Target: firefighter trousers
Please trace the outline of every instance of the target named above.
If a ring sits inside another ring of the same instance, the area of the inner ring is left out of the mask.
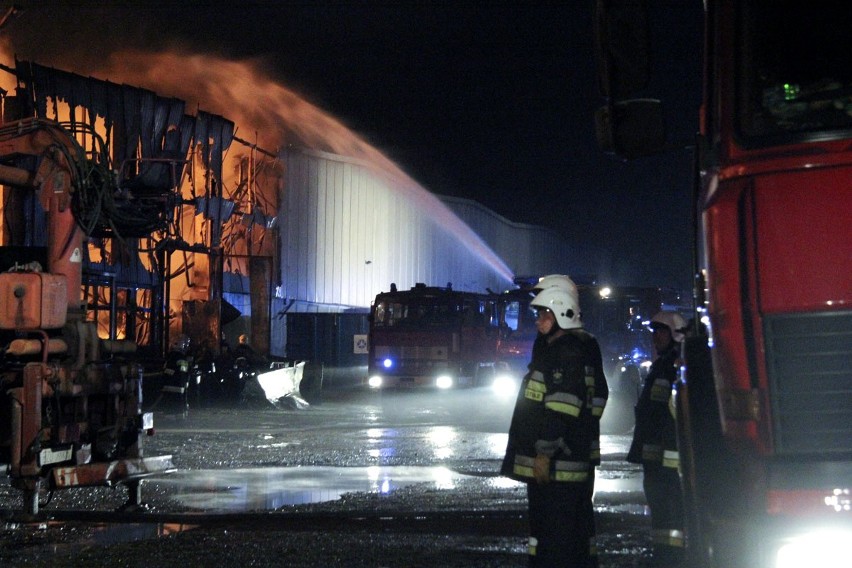
[[[553,481],[543,485],[533,482],[527,483],[528,491],[530,532],[529,566],[537,568],[588,568],[591,564],[589,549],[591,536],[588,514],[591,498],[589,487],[586,483],[562,482]]]
[[[684,508],[679,475],[676,469],[657,464],[645,464],[644,465],[643,487],[651,515],[651,523],[654,566],[678,566],[684,558]]]

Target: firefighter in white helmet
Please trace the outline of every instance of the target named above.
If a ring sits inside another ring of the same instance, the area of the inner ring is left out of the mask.
[[[685,320],[678,312],[665,310],[655,315],[649,324],[657,357],[651,366],[635,409],[636,421],[633,440],[627,458],[629,462],[643,464],[643,487],[651,515],[651,523],[654,566],[679,567],[684,561],[684,513],[679,474],[679,456],[677,446],[675,420],[669,409],[673,385],[677,378],[681,344],[684,338]]]
[[[540,278],[533,288],[535,291],[539,291],[553,287],[560,288],[573,295],[578,297],[578,289],[576,285],[570,277],[566,275],[556,274],[551,274]]]
[[[590,566],[594,568],[598,566],[598,553],[596,541],[596,531],[593,502],[595,475],[595,468],[601,464],[600,441],[600,420],[603,414],[608,398],[608,385],[602,370],[593,374],[587,374],[587,388],[592,389],[586,403],[591,405],[592,425],[594,431],[590,459],[591,468],[588,486],[589,498],[587,502],[589,508],[585,513],[589,524],[590,538],[589,546],[591,559]],[[569,276],[561,274],[550,274],[540,278],[533,289],[538,292],[550,288],[558,288],[563,290],[574,298],[579,299],[578,287]],[[544,340],[544,336],[538,336],[533,346],[533,356]]]
[[[589,546],[591,536],[587,513],[590,507],[589,478],[592,471],[591,460],[592,442],[595,435],[591,398],[594,391],[587,386],[597,374],[603,375],[600,349],[595,338],[583,330],[576,290],[552,287],[540,291],[530,303],[537,312],[536,326],[542,342],[536,349],[518,396],[510,428],[508,445],[501,471],[505,476],[527,483],[530,529],[529,550],[530,566],[569,566],[588,567],[591,561]]]

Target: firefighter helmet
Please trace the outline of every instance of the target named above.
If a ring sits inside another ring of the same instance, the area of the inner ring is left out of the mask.
[[[553,287],[562,289],[570,294],[577,295],[577,286],[567,275],[551,274],[540,278],[533,288],[535,291],[539,291]]]
[[[530,306],[536,308],[545,308],[551,310],[555,317],[557,325],[563,330],[582,328],[581,316],[579,308],[578,296],[576,290],[570,291],[560,287],[551,287],[541,290],[531,301]]]
[[[671,332],[673,340],[679,343],[683,341],[684,337],[684,331],[687,325],[686,320],[678,312],[671,310],[664,310],[654,315],[649,325],[653,329],[654,325],[667,327]]]

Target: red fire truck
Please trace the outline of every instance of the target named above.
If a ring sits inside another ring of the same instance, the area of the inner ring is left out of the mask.
[[[683,372],[676,391],[683,484],[687,507],[687,542],[691,566],[758,568],[804,566],[849,566],[852,542],[852,58],[847,31],[852,25],[852,11],[846,3],[794,2],[783,0],[705,0],[705,81],[696,154],[697,316],[703,323],[685,343]],[[633,98],[645,88],[645,2],[600,0],[598,15],[602,76],[607,105],[599,115],[600,138],[609,151],[629,158],[652,152],[663,144],[658,101]]]
[[[532,347],[537,335],[534,311],[529,307],[534,294],[531,287],[538,281],[538,277],[517,277],[514,282],[518,287],[509,289],[495,295],[497,299],[497,318],[500,331],[496,348],[497,352],[495,364],[495,371],[492,384],[497,391],[514,395],[531,359]]]
[[[487,294],[464,292],[418,284],[406,291],[391,290],[377,295],[371,312],[368,384],[373,388],[408,386],[432,386],[443,388],[458,386],[490,386],[500,393],[515,394],[521,377],[526,373],[537,333],[534,313],[529,306],[535,294],[532,289],[538,278],[518,277],[515,282],[517,287],[497,293],[489,290]],[[584,327],[596,336],[601,344],[606,373],[612,393],[636,397],[642,367],[651,360],[647,322],[660,309],[682,309],[684,293],[656,287],[615,287],[599,285],[591,281],[578,284]]]
[[[496,296],[490,294],[453,290],[452,286],[436,287],[418,283],[409,290],[399,290],[392,283],[390,291],[378,294],[373,304],[370,319],[368,383],[371,388],[418,386],[444,389],[461,386],[473,386],[485,374],[491,376],[496,356],[499,333]]]

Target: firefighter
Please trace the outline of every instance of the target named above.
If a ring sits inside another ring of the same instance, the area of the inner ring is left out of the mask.
[[[643,465],[643,487],[651,515],[651,531],[654,566],[676,567],[682,565],[684,554],[684,514],[679,472],[679,458],[676,436],[676,427],[671,407],[672,387],[677,377],[677,371],[686,322],[678,312],[664,310],[655,315],[649,323],[657,356],[647,375],[635,410],[636,420],[633,440],[626,460]]]
[[[235,360],[244,359],[242,363],[244,366],[247,365],[248,361],[254,358],[255,353],[248,340],[248,337],[245,333],[238,336],[238,342],[236,347],[233,351],[232,355]]]
[[[587,392],[587,405],[591,412],[585,415],[590,421],[593,432],[590,456],[590,472],[587,489],[589,496],[587,501],[588,509],[585,513],[590,533],[589,547],[591,560],[590,566],[595,567],[599,565],[593,502],[595,478],[595,468],[601,464],[600,443],[600,423],[608,398],[609,390],[602,366],[587,366],[585,372],[585,377]],[[579,297],[577,286],[568,275],[553,274],[541,277],[532,290],[539,292],[548,288],[559,288],[575,297]],[[546,338],[540,334],[533,345],[533,354]],[[579,320],[582,326],[582,309]]]
[[[172,342],[167,354],[164,368],[165,384],[162,388],[161,394],[178,394],[184,412],[188,410],[189,404],[190,368],[192,364],[192,358],[189,354],[191,343],[190,337],[180,333]]]
[[[582,329],[577,295],[563,288],[553,287],[539,292],[531,302],[531,307],[537,310],[536,326],[543,340],[534,351],[529,370],[521,385],[510,426],[508,446],[501,470],[502,475],[527,483],[530,531],[528,554],[531,567],[567,566],[585,568],[591,565],[589,545],[591,535],[587,513],[590,509],[589,478],[591,470],[591,454],[594,431],[586,379],[587,368],[602,368],[600,350],[595,338]]]
[[[250,344],[246,334],[241,334],[238,338],[238,344],[233,353],[233,357],[237,360],[238,364],[240,359],[244,360],[244,365],[253,369],[264,365],[266,361],[264,357],[256,352]]]

